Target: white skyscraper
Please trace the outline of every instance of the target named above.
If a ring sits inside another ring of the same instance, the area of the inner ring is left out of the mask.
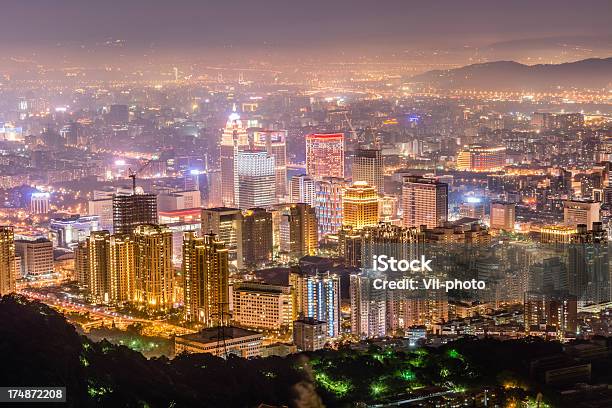
[[[274,205],[276,201],[276,187],[275,158],[264,151],[257,151],[247,150],[245,151],[238,151],[236,158],[236,170],[237,182],[235,186],[235,202],[239,208],[244,209],[259,207],[265,208]]]

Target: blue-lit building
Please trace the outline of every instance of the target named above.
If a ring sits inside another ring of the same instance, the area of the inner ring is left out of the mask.
[[[340,279],[338,275],[327,272],[312,275],[301,272],[297,272],[290,275],[290,285],[293,287],[296,298],[296,309],[299,316],[316,319],[327,323],[327,337],[332,338],[340,335],[341,312],[340,307]]]

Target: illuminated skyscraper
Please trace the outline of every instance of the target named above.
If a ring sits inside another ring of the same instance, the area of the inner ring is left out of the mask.
[[[253,208],[244,212],[243,217],[243,252],[245,265],[250,266],[255,266],[272,261],[273,247],[273,225],[272,214],[261,208]]]
[[[327,177],[316,183],[316,202],[315,209],[317,218],[319,238],[329,234],[336,234],[341,227],[343,222],[343,197],[345,193],[345,180],[341,178]]]
[[[88,288],[89,268],[89,261],[88,238],[86,240],[78,243],[74,250],[74,259],[75,277],[80,288]]]
[[[134,232],[135,282],[135,291],[134,302],[149,311],[156,312],[165,312],[171,309],[173,305],[173,287],[174,269],[172,263],[172,233],[167,227],[149,224],[145,224],[135,228]]]
[[[306,165],[307,175],[317,180],[327,177],[335,177],[344,178],[344,135],[341,133],[333,134],[311,134],[306,136]]]
[[[381,149],[358,149],[355,153],[352,166],[352,179],[353,183],[361,181],[367,182],[370,186],[374,187],[379,194],[384,194],[384,169],[382,153]]]
[[[284,202],[288,193],[287,188],[287,172],[286,143],[287,131],[281,130],[282,131],[265,130],[263,131],[258,131],[254,133],[254,147],[260,150],[265,150],[270,156],[274,157],[275,163],[276,191],[276,202]]]
[[[360,229],[367,226],[377,226],[379,219],[379,197],[377,192],[374,188],[363,181],[356,181],[353,185],[346,188],[343,200],[343,224],[354,229]]]
[[[448,218],[448,185],[432,179],[410,176],[405,176],[403,181],[402,196],[403,225],[409,227],[419,227],[424,224],[429,228],[433,228],[443,224]]]
[[[237,183],[236,161],[236,157],[239,151],[248,148],[248,136],[246,130],[243,126],[239,115],[234,111],[229,117],[222,134],[220,149],[221,187],[221,191],[222,201],[224,206],[232,206],[236,205],[235,187]]]
[[[16,277],[15,254],[14,232],[13,227],[7,226],[0,226],[0,297],[15,291],[16,287]]]
[[[327,323],[327,333],[328,337],[333,338],[340,335],[340,279],[338,275],[328,273],[311,275],[300,272],[292,272],[289,277],[289,283],[293,288],[295,295],[295,302],[297,315],[309,318],[313,318]]]
[[[229,255],[229,262],[239,269],[243,267],[243,216],[241,210],[234,208],[219,207],[213,208],[203,209],[201,219],[202,225],[201,230],[203,234],[213,234],[217,235],[219,241],[222,241],[226,245]]]
[[[237,152],[236,173],[237,173],[236,196],[236,203],[237,207],[244,209],[256,207],[268,207],[274,205],[276,201],[276,186],[275,163],[274,157],[263,151],[256,151],[246,150]]]
[[[129,195],[117,194],[113,194],[113,232],[116,234],[132,234],[135,227],[144,224],[157,224],[157,197],[153,194],[133,194]]]
[[[207,234],[202,237],[196,237],[194,233],[189,232],[184,235],[183,248],[183,273],[185,297],[185,317],[187,321],[198,322],[210,327],[229,324],[229,280],[228,251],[224,244],[218,240],[215,234]]]

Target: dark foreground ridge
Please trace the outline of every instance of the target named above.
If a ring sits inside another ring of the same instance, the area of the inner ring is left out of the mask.
[[[0,300],[0,346],[3,359],[0,381],[3,386],[67,386],[68,406],[77,407],[252,407],[264,404],[275,406],[318,407],[352,406],[355,402],[378,403],[418,398],[425,402],[433,394],[443,394],[442,398],[478,398],[486,388],[491,402],[530,401],[541,391],[550,406],[561,406],[555,399],[555,391],[544,387],[529,375],[528,361],[560,353],[562,348],[559,343],[529,338],[519,341],[461,340],[440,348],[398,349],[364,345],[358,349],[345,348],[292,355],[286,358],[274,357],[249,360],[231,356],[227,361],[207,354],[181,355],[172,360],[165,358],[146,359],[143,355],[124,346],[113,345],[106,341],[96,343],[78,334],[63,316],[44,304],[29,301],[19,295],[9,295]]]

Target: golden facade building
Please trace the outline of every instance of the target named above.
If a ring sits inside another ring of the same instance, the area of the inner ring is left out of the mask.
[[[516,204],[507,202],[493,201],[490,207],[490,229],[497,229],[511,232],[514,231],[515,219]]]
[[[74,260],[75,277],[79,286],[82,288],[87,288],[88,284],[89,268],[89,258],[88,241],[87,239],[78,243],[74,250]]]
[[[90,298],[93,303],[108,303],[110,299],[110,282],[109,245],[110,231],[102,230],[104,231],[93,231],[87,241],[88,255],[88,274],[87,283],[88,293]]]
[[[343,200],[343,225],[357,229],[369,226],[377,226],[379,219],[379,197],[376,190],[366,182],[362,181],[358,181],[351,186],[346,188]]]
[[[137,226],[134,230],[135,285],[134,302],[151,312],[166,312],[173,307],[173,285],[174,269],[172,263],[172,232],[167,227],[149,224]]]
[[[565,226],[561,225],[549,225],[547,226],[542,226],[540,230],[540,242],[546,244],[570,244],[577,233],[577,229],[574,227]]]
[[[12,226],[0,226],[0,297],[15,291],[16,287],[16,269],[15,252],[14,231]]]
[[[492,171],[501,170],[505,166],[506,154],[506,147],[488,147],[477,145],[470,145],[460,151],[457,157],[457,169],[467,171]]]
[[[114,304],[119,304],[133,300],[135,295],[135,270],[134,239],[129,235],[126,234],[122,235],[111,235],[108,239],[110,278],[110,301]]]
[[[197,237],[193,232],[189,232],[184,235],[183,250],[183,277],[185,312],[185,320],[200,323],[210,327],[227,325],[230,317],[229,306],[229,268],[228,251],[224,243],[218,240],[216,234],[207,234],[202,237]]]

